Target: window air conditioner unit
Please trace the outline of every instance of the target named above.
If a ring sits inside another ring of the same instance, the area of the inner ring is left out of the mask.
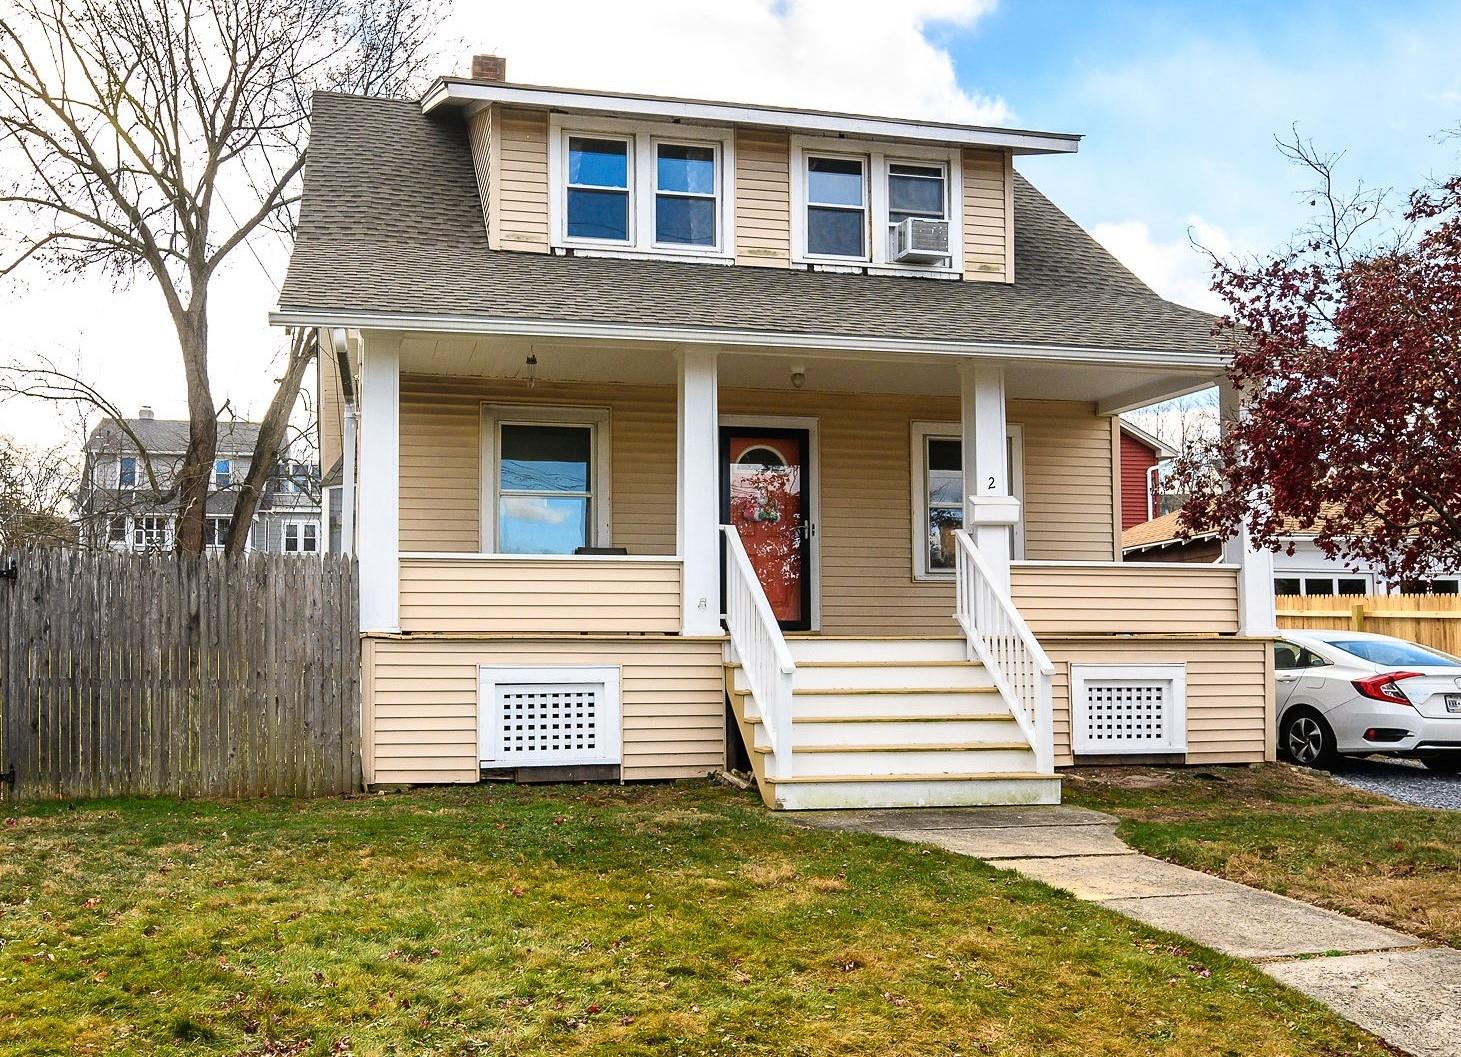
[[[893,226],[892,259],[901,263],[934,263],[950,258],[950,226],[947,221],[918,218],[907,218]]]

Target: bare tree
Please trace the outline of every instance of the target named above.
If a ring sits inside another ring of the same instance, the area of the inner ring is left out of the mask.
[[[0,277],[30,263],[63,274],[99,269],[120,278],[149,277],[159,288],[175,330],[187,389],[190,426],[188,449],[177,478],[177,548],[197,554],[204,548],[205,506],[219,429],[208,363],[210,284],[226,261],[257,234],[292,231],[305,157],[310,99],[317,88],[387,96],[406,94],[432,59],[426,46],[438,20],[438,0],[0,0],[0,161],[16,175],[0,187],[16,250],[0,260]],[[297,339],[261,432],[281,440],[303,376]],[[266,474],[279,458],[277,450],[256,452]],[[258,492],[243,488],[239,499],[251,516]]]
[[[66,508],[74,493],[77,477],[77,468],[72,455],[66,448],[30,449],[20,445],[10,438],[0,435],[0,550],[29,546],[52,546],[75,541],[75,533],[66,515]]]

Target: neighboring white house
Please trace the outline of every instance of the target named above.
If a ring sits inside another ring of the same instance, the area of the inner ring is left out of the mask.
[[[119,551],[170,550],[175,538],[177,499],[167,495],[187,449],[189,424],[182,420],[158,420],[149,407],[141,408],[136,419],[103,419],[92,431],[85,446],[82,482],[74,517],[81,539]],[[267,481],[252,523],[247,550],[271,553],[322,553],[328,549],[327,533],[321,519],[319,472],[314,462],[286,460]],[[226,541],[238,489],[249,471],[260,426],[256,422],[221,422],[204,536],[209,551],[221,551]]]

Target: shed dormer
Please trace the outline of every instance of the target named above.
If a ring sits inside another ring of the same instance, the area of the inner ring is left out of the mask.
[[[506,70],[501,60],[474,63],[475,79],[438,79],[421,101],[425,113],[452,106],[465,112],[490,249],[507,251],[680,260],[715,264],[1005,282],[1014,282],[1014,155],[1075,152],[1079,136],[720,102],[519,85],[495,78]]]

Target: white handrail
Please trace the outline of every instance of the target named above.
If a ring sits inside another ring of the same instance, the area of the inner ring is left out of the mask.
[[[772,753],[767,769],[772,776],[784,776],[789,773],[792,731],[792,681],[796,666],[766,595],[735,526],[724,525],[726,564],[726,625],[735,654],[759,713]]]
[[[1034,750],[1037,773],[1053,774],[1053,736],[1052,691],[1054,667],[967,531],[956,530],[956,615],[971,648],[985,666]]]

